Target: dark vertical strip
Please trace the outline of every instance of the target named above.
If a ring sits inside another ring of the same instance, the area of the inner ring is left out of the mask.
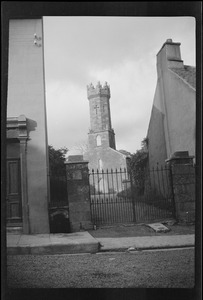
[[[147,193],[147,185],[148,175],[148,171],[146,167],[143,174],[144,178],[144,192],[143,196],[144,202],[146,213],[146,220],[150,219],[149,218],[150,215],[151,217],[150,211],[151,209],[150,200]]]
[[[107,203],[106,194],[105,179],[105,173],[103,169],[102,170],[101,174],[102,173],[103,189],[103,195],[104,203],[102,208],[103,214],[103,223],[105,223],[107,217],[106,208]]]
[[[120,169],[120,178],[122,189],[122,193],[121,191],[122,198],[120,200],[120,213],[122,217],[122,222],[128,222],[128,216],[125,215],[125,208],[127,208],[128,204],[128,203],[127,199],[128,201],[127,194],[126,196],[127,190],[126,186],[125,177],[123,180],[123,172],[121,168]],[[123,186],[123,182],[124,180],[124,184]]]
[[[91,194],[91,174],[89,173],[89,169],[88,171],[88,175],[89,189],[89,197],[90,207],[90,211],[91,221],[94,226],[93,213],[92,209]]]
[[[109,174],[108,169],[106,170],[107,182],[107,189],[108,197],[107,201],[108,199],[107,204],[107,210],[108,220],[110,217],[110,213],[109,209],[110,201],[110,189]]]
[[[129,210],[129,206],[128,208],[129,204],[128,197],[127,197],[125,198],[124,199],[124,200],[122,204],[122,209],[121,207],[122,211],[123,221],[128,222],[129,220],[129,216],[128,212]],[[121,171],[121,181],[125,183],[125,168],[123,170],[119,170]],[[126,191],[126,186],[124,186],[124,190],[123,194],[126,195],[125,189]]]
[[[105,200],[105,180],[104,175],[104,171],[102,168],[102,174],[103,188],[103,196]]]
[[[153,214],[155,210],[154,211],[154,206],[155,198],[157,195],[156,180],[155,176],[156,177],[155,169],[153,166],[152,174],[153,172],[152,178],[153,176],[153,185],[152,196],[153,194],[152,208]]]
[[[117,176],[117,187],[118,191],[117,192],[117,200],[118,202],[116,210],[117,210],[117,214],[116,219],[117,217],[117,222],[120,223],[122,222],[122,207],[121,209],[122,201],[122,196],[123,188],[121,178],[121,173],[118,169]]]
[[[166,166],[165,168],[165,172],[166,182],[167,198],[168,203],[170,206],[170,213],[171,217],[175,218],[174,217],[173,201],[172,197],[173,199],[173,194],[172,189],[170,175],[170,168],[169,170]]]
[[[97,222],[97,217],[96,219],[97,211],[96,195],[95,192],[96,194],[95,178],[95,174],[93,168],[92,170],[92,175],[91,173],[92,179],[92,191],[90,193],[91,195],[90,200],[93,205],[93,215],[94,223],[96,223],[92,225],[98,225],[96,224]]]
[[[173,209],[173,213],[175,219],[176,217],[176,213],[175,202],[174,187],[173,180],[172,167],[170,167],[169,172],[171,189],[172,201]]]
[[[119,207],[120,203],[118,194],[119,194],[119,189],[120,191],[118,181],[118,172],[117,167],[115,171],[116,181],[116,203],[114,211],[115,209],[115,218],[116,222],[119,222],[119,216],[120,218],[119,214],[120,210]],[[121,176],[121,173],[120,174]]]
[[[163,202],[161,206],[162,210],[162,214],[164,218],[166,218],[168,214],[167,211],[168,211],[166,198],[165,191],[164,175],[163,172],[163,167],[162,164],[160,169],[161,171],[162,190],[163,191],[162,195],[163,193],[163,198],[162,200]]]
[[[135,208],[135,197],[133,189],[133,187],[132,174],[130,171],[130,184],[131,194],[132,204],[133,218],[133,222],[136,223],[136,219]]]
[[[113,207],[115,199],[114,183],[114,173],[112,169],[111,168],[111,173],[112,187],[112,196],[113,194],[110,205],[111,209],[111,214],[112,218],[111,222],[113,223],[114,219],[114,214]]]

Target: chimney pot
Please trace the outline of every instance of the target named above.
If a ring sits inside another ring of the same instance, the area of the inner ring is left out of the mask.
[[[173,42],[172,39],[167,39],[166,42],[168,42],[172,43]]]

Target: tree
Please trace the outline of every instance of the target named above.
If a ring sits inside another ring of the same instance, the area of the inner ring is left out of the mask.
[[[148,139],[146,138],[142,140],[141,145],[141,149],[137,150],[136,153],[135,153],[131,155],[130,163],[129,165],[132,176],[133,182],[136,188],[136,192],[139,194],[144,194],[145,182],[146,169],[148,165]]]
[[[125,150],[121,149],[122,150],[118,150],[119,152],[129,157],[133,156],[132,155],[131,153]]]
[[[49,156],[49,163],[50,171],[52,174],[57,173],[59,173],[65,170],[65,164],[64,164],[66,159],[66,155],[68,151],[67,147],[61,147],[63,148],[56,149],[51,145],[48,146]]]
[[[74,149],[80,151],[82,156],[83,155],[85,154],[83,153],[86,153],[88,149],[88,145],[86,140],[80,140],[82,141],[78,142],[74,145]]]

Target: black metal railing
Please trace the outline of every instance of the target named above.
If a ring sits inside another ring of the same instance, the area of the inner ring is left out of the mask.
[[[133,181],[132,189],[135,198],[136,212],[136,218],[137,222],[141,222],[159,220],[167,218],[175,218],[175,208],[173,191],[172,184],[172,179],[171,170],[164,166],[159,167],[158,165],[154,168],[145,170],[142,180],[144,182],[142,191]]]
[[[142,174],[142,178],[134,178],[128,173],[126,169],[105,170],[92,170],[89,175],[90,189],[90,201],[92,218],[92,222],[98,226],[119,223],[143,222],[167,218],[172,218],[175,216],[173,192],[171,185],[171,175],[170,170],[165,167],[157,167],[150,170],[146,170]]]
[[[92,222],[97,225],[117,223],[125,223],[134,222],[132,197],[129,196],[130,179],[126,169],[112,170],[114,169],[109,170],[107,169],[106,171],[102,170],[96,170],[96,173],[93,169],[90,175],[90,201],[92,218]]]

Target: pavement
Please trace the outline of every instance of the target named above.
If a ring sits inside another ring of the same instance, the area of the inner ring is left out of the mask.
[[[98,240],[101,246],[100,247],[100,252],[113,251],[130,251],[141,250],[162,249],[173,248],[190,247],[194,247],[194,234],[190,234],[192,235],[185,235],[163,236],[155,236],[133,237],[110,238],[99,238]]]
[[[74,232],[76,233],[46,234],[42,234],[28,235],[7,233],[7,254],[13,255],[22,254],[31,254],[35,255],[40,254],[64,254],[87,253],[94,253],[98,252],[99,246],[99,242],[92,237],[88,232]]]
[[[34,255],[66,254],[93,253],[112,251],[131,251],[153,249],[182,248],[180,247],[194,247],[195,243],[195,234],[177,235],[168,235],[150,236],[128,237],[100,237],[94,238],[87,230],[82,232],[54,234],[42,234],[28,235],[7,233],[7,255],[19,255],[30,254]]]

